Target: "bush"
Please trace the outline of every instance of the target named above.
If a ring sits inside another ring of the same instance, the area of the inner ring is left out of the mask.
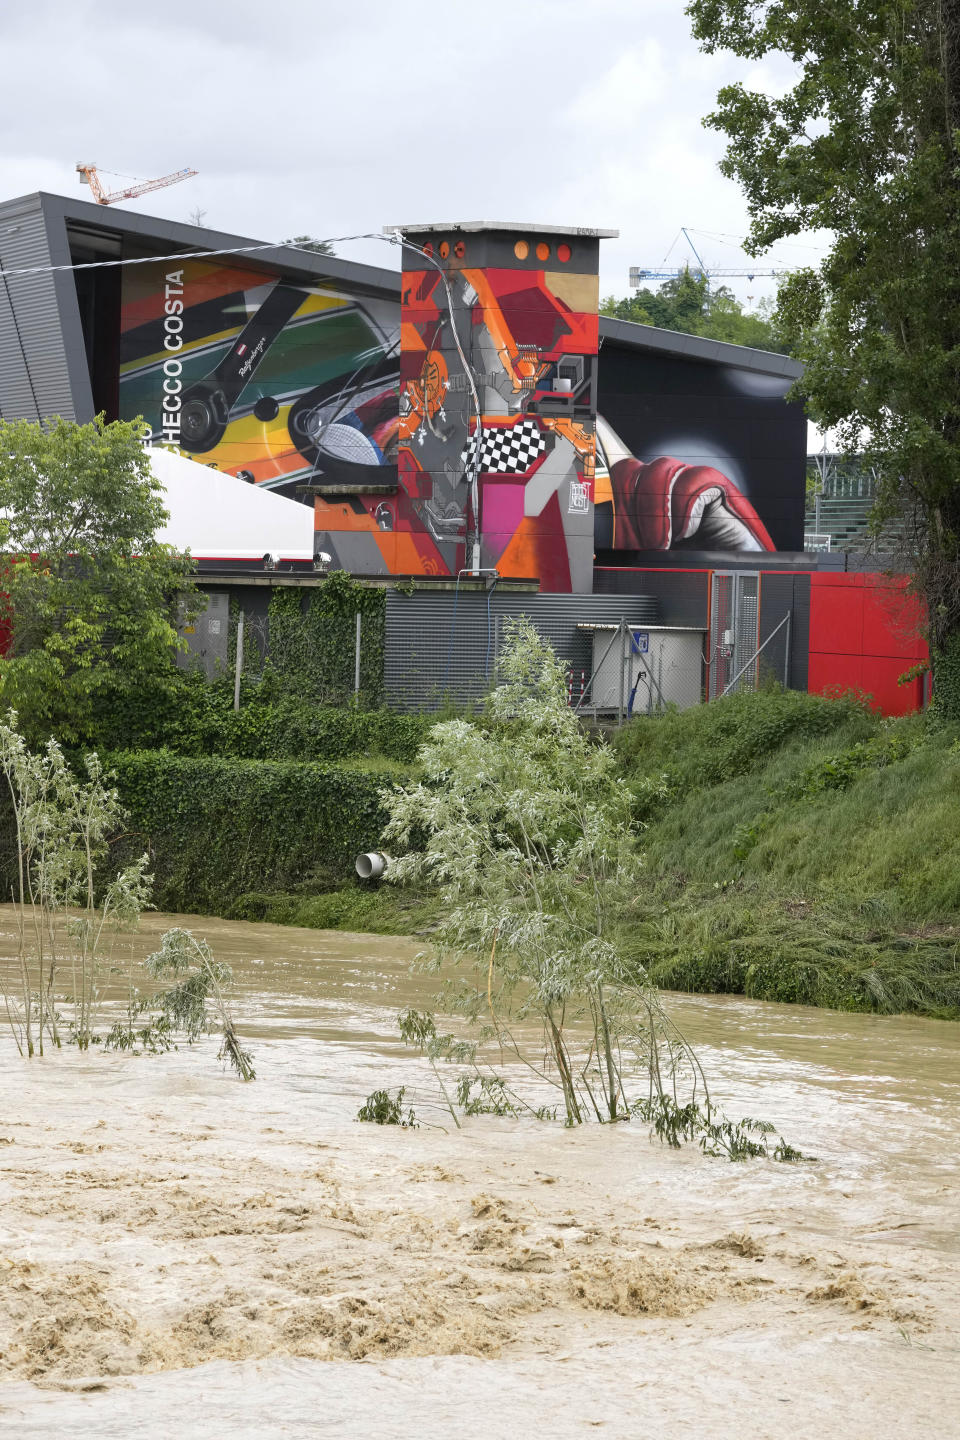
[[[289,891],[302,883],[320,865],[347,874],[356,853],[377,843],[386,818],[380,798],[385,775],[311,763],[180,757],[161,751],[114,753],[104,761],[115,773],[121,801],[129,813],[128,830],[114,842],[119,850],[148,851],[155,878],[155,900],[160,909],[224,914],[243,893],[268,890]]]
[[[163,748],[185,756],[213,756],[265,760],[294,760],[330,763],[355,755],[378,756],[411,763],[431,721],[421,716],[396,714],[386,709],[327,708],[301,696],[284,695],[263,699],[264,686],[244,681],[240,710],[234,710],[233,684],[221,680],[210,685],[200,671],[174,671],[148,695],[140,693],[135,704],[117,706],[98,717],[94,742],[110,750]]]
[[[637,717],[619,732],[614,743],[620,761],[631,780],[661,774],[672,792],[686,793],[722,783],[755,769],[787,745],[796,741],[840,734],[854,742],[876,733],[881,721],[858,699],[832,699],[795,691],[772,689],[733,695],[681,712],[671,712],[659,717]]]

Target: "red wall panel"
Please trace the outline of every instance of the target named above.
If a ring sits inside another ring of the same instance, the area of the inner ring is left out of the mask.
[[[874,706],[886,714],[904,714],[921,707],[923,689],[921,679],[899,687],[897,677],[927,655],[926,645],[917,632],[921,613],[916,598],[906,594],[906,581],[875,574],[827,574],[814,572],[811,576],[810,648],[808,690],[821,693],[832,688],[858,688],[872,696]]]

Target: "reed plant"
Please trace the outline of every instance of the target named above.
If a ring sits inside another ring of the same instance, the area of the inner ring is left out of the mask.
[[[135,926],[150,894],[146,854],[105,880],[100,873],[109,838],[118,828],[122,813],[116,790],[109,784],[96,754],[85,757],[85,778],[74,774],[57,742],[51,739],[41,752],[31,751],[18,729],[18,717],[12,710],[0,727],[0,766],[9,796],[15,840],[13,898],[16,947],[13,982],[4,986],[6,1016],[21,1055],[43,1055],[46,1045],[60,1046],[65,1033],[83,1050],[92,1042],[102,996],[101,978],[118,934]],[[67,985],[67,1016],[59,1010],[59,986]]]

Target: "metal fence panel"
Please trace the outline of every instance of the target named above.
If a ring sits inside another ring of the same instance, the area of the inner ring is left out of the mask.
[[[571,668],[571,693],[575,703],[589,679],[592,665],[592,632],[577,629],[578,623],[618,623],[622,618],[632,625],[655,625],[660,619],[659,603],[648,596],[583,595],[524,593],[495,588],[490,591],[420,591],[408,596],[391,589],[387,593],[385,652],[385,687],[387,704],[400,710],[437,710],[448,702],[460,706],[478,702],[496,681],[496,664],[507,618],[526,615]]]

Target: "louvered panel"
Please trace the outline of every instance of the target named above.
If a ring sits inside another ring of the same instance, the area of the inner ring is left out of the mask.
[[[5,420],[21,418],[34,420],[58,414],[70,420],[77,417],[68,372],[59,299],[65,292],[63,279],[49,272],[37,275],[13,275],[0,279],[0,410]],[[0,254],[5,272],[52,264],[51,253],[39,196],[31,196],[0,208]],[[66,276],[72,290],[72,277]]]
[[[622,618],[635,625],[656,624],[661,618],[659,602],[648,596],[528,594],[496,590],[487,593],[417,592],[409,597],[390,589],[387,593],[385,682],[388,705],[407,710],[436,710],[448,702],[460,706],[479,701],[496,679],[496,662],[507,617],[527,615],[572,669],[574,693],[579,693],[580,677],[590,678],[592,644],[590,632],[578,631],[578,623],[616,623]]]

